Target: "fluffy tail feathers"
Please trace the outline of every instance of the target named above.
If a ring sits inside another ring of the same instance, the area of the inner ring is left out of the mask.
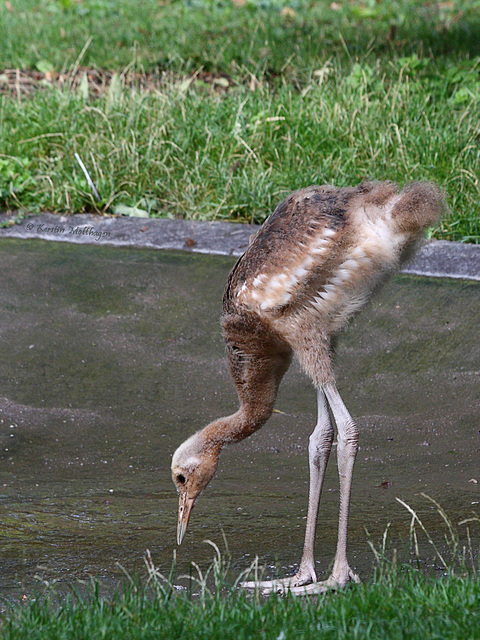
[[[405,186],[399,194],[399,198],[392,209],[391,214],[396,223],[399,230],[414,235],[420,234],[425,229],[439,221],[442,216],[446,211],[446,205],[445,196],[442,190],[436,185],[430,182],[414,182]]]

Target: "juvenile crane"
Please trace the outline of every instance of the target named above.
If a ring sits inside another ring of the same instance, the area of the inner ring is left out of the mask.
[[[332,367],[331,341],[345,325],[350,317],[364,305],[375,289],[403,263],[411,257],[424,229],[437,221],[444,210],[444,196],[434,184],[421,182],[413,183],[400,190],[393,182],[367,182],[354,187],[313,186],[296,191],[284,200],[262,226],[229,274],[223,298],[222,325],[230,369],[240,401],[238,412],[213,422],[187,439],[172,456],[172,477],[179,494],[177,542],[182,542],[195,501],[214,475],[222,448],[247,437],[263,426],[272,413],[279,385],[294,354],[313,383],[317,392],[318,418],[308,446],[310,475],[306,531],[302,558],[296,575],[282,580],[243,583],[247,587],[259,587],[265,590],[289,590],[294,593],[317,592],[359,581],[347,562],[347,527],[353,467],[358,447],[358,430],[338,392]],[[337,429],[337,455],[340,490],[338,541],[332,572],[327,581],[317,582],[314,561],[315,532],[323,480],[334,436],[329,407]]]

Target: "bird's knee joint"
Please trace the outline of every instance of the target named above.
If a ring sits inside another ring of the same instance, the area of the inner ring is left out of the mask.
[[[339,430],[338,439],[338,447],[355,452],[359,449],[358,448],[359,433],[356,425],[353,421],[346,424],[345,429]]]
[[[319,433],[314,432],[310,435],[309,440],[309,453],[314,456],[329,452],[331,448],[334,434],[332,429],[327,429]]]

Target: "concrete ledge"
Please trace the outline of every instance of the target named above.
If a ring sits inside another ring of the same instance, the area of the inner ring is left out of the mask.
[[[102,244],[143,248],[172,249],[211,254],[239,256],[246,250],[250,236],[260,227],[256,225],[240,224],[221,222],[212,222],[114,217],[104,217],[87,214],[79,214],[66,216],[45,213],[22,220],[19,224],[0,229],[0,238],[38,239],[86,244]],[[425,244],[413,260],[402,272],[430,276],[480,280],[480,246],[443,241],[432,241]],[[0,217],[0,223],[10,219],[3,213]]]
[[[112,217],[83,214],[66,216],[45,213],[26,219],[11,227],[0,229],[0,237],[12,237],[26,239],[32,238],[45,240],[92,244],[103,244],[144,248],[173,249],[215,254],[239,256],[245,251],[251,234],[258,229],[258,226],[220,222],[208,222],[144,218]],[[4,215],[0,215],[0,222],[9,218]]]

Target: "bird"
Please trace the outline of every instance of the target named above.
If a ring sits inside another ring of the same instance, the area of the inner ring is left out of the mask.
[[[333,353],[338,334],[379,288],[402,264],[411,259],[427,228],[438,222],[446,208],[444,192],[432,182],[412,182],[400,189],[393,181],[367,181],[352,187],[311,186],[294,191],[280,203],[251,239],[248,248],[238,260],[228,276],[224,292],[221,323],[230,371],[239,399],[239,409],[232,415],[218,419],[195,433],[179,446],[172,458],[172,478],[179,495],[177,544],[183,540],[194,504],[215,474],[220,454],[224,447],[245,439],[263,426],[272,413],[280,383],[294,356],[312,382],[317,395],[317,422],[308,442],[309,488],[306,528],[302,556],[295,575],[281,579],[242,583],[245,588],[259,588],[264,592],[319,593],[360,581],[347,561],[347,532],[353,469],[358,448],[359,430],[338,392],[333,366]],[[315,538],[323,480],[335,434],[334,424],[337,432],[337,461],[340,490],[337,546],[330,576],[324,581],[317,581],[314,556]]]

